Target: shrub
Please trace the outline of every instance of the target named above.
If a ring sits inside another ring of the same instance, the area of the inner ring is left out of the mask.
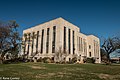
[[[84,58],[83,61],[83,63],[86,63],[87,59],[88,58]]]
[[[67,61],[68,64],[72,64],[77,62],[77,58],[75,56],[73,59],[72,57],[72,61],[71,59],[68,63]]]
[[[4,60],[3,63],[4,64],[16,63],[27,62],[25,61],[29,62],[29,60],[28,59],[24,59],[20,57],[18,58],[13,58],[8,60]]]
[[[56,64],[60,64],[60,62],[55,62]]]
[[[52,64],[53,62],[54,64],[54,60],[50,59]]]
[[[54,59],[53,61],[52,58],[46,57],[42,58],[41,56],[38,60],[37,58],[37,62],[41,62],[48,63],[54,63]]]
[[[64,64],[66,63],[66,61],[62,61],[59,63]]]
[[[45,63],[51,63],[52,61],[49,57],[45,57],[41,60]]]
[[[95,59],[93,58],[87,58],[86,61],[86,63],[95,63]]]
[[[75,63],[77,62],[77,58],[75,56],[73,59],[72,57],[72,62]]]
[[[3,58],[0,57],[0,64],[3,64]]]
[[[69,61],[66,61],[67,64],[72,64],[75,63],[71,61],[73,60]]]
[[[40,57],[41,58],[37,59],[37,62],[43,62],[42,58]]]
[[[67,64],[72,64],[77,62],[77,58],[75,57],[73,58],[69,61],[66,61]]]

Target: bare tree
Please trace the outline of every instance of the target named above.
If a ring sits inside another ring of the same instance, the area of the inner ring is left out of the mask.
[[[114,44],[116,49],[120,49],[120,37],[114,37]]]
[[[104,40],[102,47],[102,48],[105,52],[106,54],[107,52],[107,57],[109,63],[110,61],[110,53],[114,51],[119,48],[120,48],[120,38],[116,37],[112,37],[114,38],[109,38]]]
[[[100,48],[101,60],[103,62],[107,61],[107,55],[106,51],[102,48]]]
[[[63,51],[62,48],[63,47],[59,47],[57,51],[56,51],[54,55],[55,59],[55,62],[60,62],[58,63],[66,62],[66,58],[68,55],[67,51]]]
[[[20,26],[15,22],[17,21],[10,21],[6,23],[1,23],[0,26],[0,51],[1,57],[0,55],[1,59],[3,59],[5,54],[7,53],[11,53],[13,57],[16,57],[18,55],[19,51],[20,39],[21,39],[19,35],[19,31],[18,33],[17,28]]]
[[[6,27],[2,25],[0,25],[0,54],[2,59],[9,48],[10,46],[10,42],[8,40],[10,36],[10,30]]]

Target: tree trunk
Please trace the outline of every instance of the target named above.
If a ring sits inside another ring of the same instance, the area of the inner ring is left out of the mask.
[[[0,57],[0,64],[3,64],[3,59],[4,58]]]
[[[106,62],[107,65],[111,63],[110,57],[110,53],[108,53],[107,56],[107,64]]]
[[[0,60],[0,64],[3,64],[3,60]]]

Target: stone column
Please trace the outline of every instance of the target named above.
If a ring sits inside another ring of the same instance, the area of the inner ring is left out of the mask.
[[[74,43],[75,51],[74,52],[76,53],[73,53],[77,55],[78,53],[78,49],[77,38],[77,33],[74,29]]]
[[[53,27],[51,25],[50,29],[49,40],[49,54],[52,54],[52,47],[53,35]]]
[[[64,44],[63,40],[64,42],[64,26],[61,27],[60,35],[61,41],[60,40],[61,45],[58,46],[61,47],[63,51]]]
[[[41,38],[42,34],[41,36],[42,32],[43,31],[39,30],[39,34],[38,41],[38,51],[40,54],[41,46]]]
[[[71,49],[71,53],[69,53],[73,55],[73,30],[70,29],[70,36],[71,42],[70,43]]]
[[[33,38],[34,40],[33,44],[34,42],[33,49],[33,54],[37,53],[36,52],[36,41],[37,35],[36,37],[37,32],[35,32],[33,36],[35,35],[35,38]]]
[[[31,56],[31,45],[32,47],[31,37],[32,33],[31,32],[30,37],[29,48],[29,56]]]
[[[66,50],[68,54],[68,28],[66,26]]]

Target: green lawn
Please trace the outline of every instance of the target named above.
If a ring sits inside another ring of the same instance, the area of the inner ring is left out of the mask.
[[[0,64],[0,78],[6,77],[9,78],[16,78],[14,77],[21,78],[18,80],[120,80],[120,65],[110,65],[94,64],[53,64],[37,63],[20,63],[18,64]]]

